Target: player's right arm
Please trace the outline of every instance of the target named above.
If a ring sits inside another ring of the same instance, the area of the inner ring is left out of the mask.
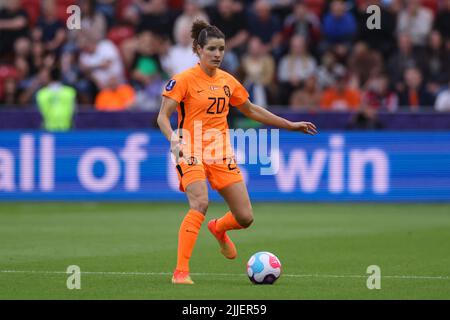
[[[182,149],[182,144],[183,144],[182,140],[177,138],[171,126],[170,119],[171,115],[177,108],[178,102],[168,97],[164,96],[163,95],[161,107],[157,119],[157,123],[161,131],[166,138],[170,141],[171,147],[170,149],[176,158],[177,162],[179,158],[183,156]]]
[[[173,112],[176,111],[177,105],[178,107],[178,102],[170,98],[163,96],[162,98],[162,102],[160,110],[157,119],[157,123],[161,131],[166,138],[170,141],[173,134],[173,130],[170,123],[170,118]]]

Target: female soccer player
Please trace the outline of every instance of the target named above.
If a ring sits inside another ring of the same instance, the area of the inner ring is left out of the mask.
[[[227,115],[230,107],[236,107],[246,116],[267,125],[313,135],[317,133],[315,125],[309,122],[292,122],[277,116],[265,109],[252,103],[246,90],[234,77],[219,68],[225,53],[225,36],[218,28],[198,19],[192,26],[193,52],[199,56],[199,63],[194,67],[174,76],[167,84],[163,93],[162,103],[157,122],[163,134],[171,142],[171,151],[175,157],[181,191],[186,193],[190,209],[181,224],[178,235],[178,248],[177,263],[172,279],[173,284],[194,284],[189,275],[189,261],[200,229],[208,208],[208,192],[206,180],[208,180],[212,188],[218,191],[227,203],[230,210],[221,218],[209,221],[208,228],[219,243],[222,254],[229,259],[234,259],[237,254],[235,246],[226,233],[229,230],[248,228],[253,221],[253,213],[247,189],[239,169],[235,162],[228,135]],[[176,109],[178,113],[178,130],[173,131],[170,122],[170,116]]]

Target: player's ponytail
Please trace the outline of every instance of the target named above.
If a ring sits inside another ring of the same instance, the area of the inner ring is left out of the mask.
[[[193,40],[193,44],[192,48],[194,53],[197,54],[197,45],[203,48],[207,42],[209,38],[214,38],[225,39],[225,36],[222,31],[215,26],[213,26],[202,20],[197,19],[193,24],[191,30],[191,37]]]

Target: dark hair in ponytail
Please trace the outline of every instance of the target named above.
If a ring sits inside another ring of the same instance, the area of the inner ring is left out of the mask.
[[[213,26],[202,20],[196,20],[193,24],[191,30],[191,37],[193,40],[193,52],[197,54],[197,45],[203,48],[203,47],[207,42],[209,38],[214,38],[225,39],[225,36],[222,31],[215,26]]]

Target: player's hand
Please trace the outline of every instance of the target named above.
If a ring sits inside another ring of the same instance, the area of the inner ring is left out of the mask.
[[[306,134],[314,135],[318,132],[316,127],[313,123],[309,122],[293,122],[291,125],[291,126],[290,130],[295,131],[300,131]]]
[[[181,139],[177,139],[179,140],[171,141],[171,148],[170,150],[175,157],[176,163],[179,163],[179,159],[182,158],[183,158],[183,147],[186,143]]]

